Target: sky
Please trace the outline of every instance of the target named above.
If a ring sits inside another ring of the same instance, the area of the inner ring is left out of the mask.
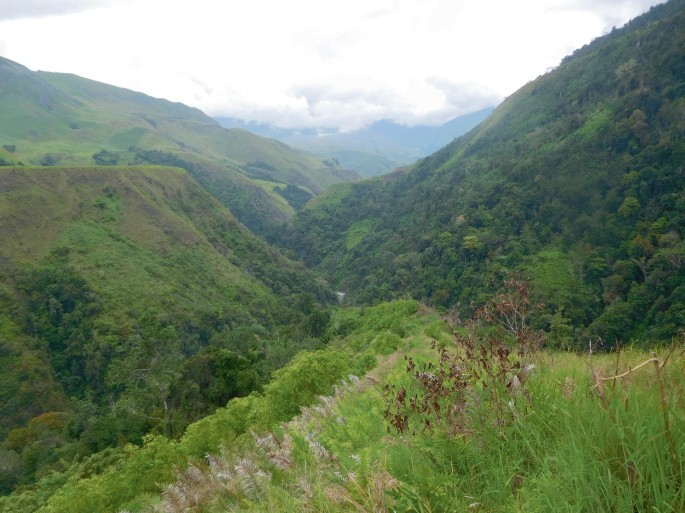
[[[70,73],[190,105],[212,116],[231,117],[289,128],[321,128],[345,131],[356,130],[382,118],[404,125],[439,124],[460,115],[493,106],[531,80],[557,66],[566,55],[646,11],[661,0],[163,0],[0,0],[0,55],[35,70]]]

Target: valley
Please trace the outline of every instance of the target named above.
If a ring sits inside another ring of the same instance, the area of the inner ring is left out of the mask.
[[[685,100],[685,2],[670,0],[575,51],[556,68],[530,81],[493,110],[474,112],[468,129],[428,150],[418,138],[438,136],[426,127],[407,128],[381,122],[366,131],[319,141],[289,132],[281,142],[240,128],[225,128],[198,109],[68,74],[34,71],[0,56],[0,513],[155,513],[257,511],[537,511],[622,512],[683,511],[685,502]]]

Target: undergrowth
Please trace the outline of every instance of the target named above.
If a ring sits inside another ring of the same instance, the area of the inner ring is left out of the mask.
[[[334,322],[338,336],[327,349],[303,354],[274,376],[274,381],[260,393],[230,401],[227,407],[191,426],[178,443],[154,436],[142,447],[127,447],[114,465],[86,479],[63,475],[60,489],[39,511],[107,511],[147,513],[292,512],[476,511],[481,512],[676,512],[685,510],[682,480],[685,457],[685,353],[682,339],[652,354],[631,347],[606,354],[561,353],[540,349],[538,336],[526,324],[527,313],[535,307],[515,282],[509,292],[493,299],[473,322],[454,327],[409,303],[340,312]],[[398,346],[395,352],[384,356],[388,345],[377,343],[378,327]],[[517,321],[508,328],[501,315]],[[372,372],[360,377],[379,359]]]
[[[527,312],[536,307],[527,298],[525,284],[512,282],[510,291],[493,299],[473,321],[454,330],[446,322],[439,333],[434,320],[424,323],[421,347],[415,334],[404,338],[396,351],[367,378],[349,377],[290,421],[251,432],[249,439],[179,470],[177,482],[165,488],[162,497],[148,506],[147,512],[293,511],[356,512],[412,511],[423,512],[481,511],[672,512],[685,510],[685,494],[682,487],[685,441],[684,414],[685,360],[682,340],[650,355],[631,347],[603,355],[553,352],[540,349],[540,338],[526,325]]]

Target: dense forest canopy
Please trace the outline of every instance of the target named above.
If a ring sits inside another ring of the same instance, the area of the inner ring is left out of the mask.
[[[505,101],[483,124],[443,149],[406,170],[370,181],[338,187],[296,216],[291,240],[284,236],[282,243],[324,274],[354,302],[376,302],[408,295],[437,306],[470,312],[514,274],[529,278],[536,298],[547,306],[535,323],[550,333],[556,344],[567,346],[589,337],[611,345],[618,340],[668,340],[685,326],[684,236],[685,134],[685,14],[682,2],[669,2],[575,52],[553,71],[532,81]]]

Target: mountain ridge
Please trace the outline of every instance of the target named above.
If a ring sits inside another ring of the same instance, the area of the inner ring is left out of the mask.
[[[211,190],[218,191],[219,199],[245,224],[260,234],[273,230],[294,213],[294,208],[280,192],[289,186],[301,190],[303,194],[316,195],[334,183],[359,179],[355,173],[341,168],[334,163],[299,153],[282,143],[262,138],[244,131],[223,129],[216,121],[195,108],[65,73],[34,72],[17,63],[0,58],[0,113],[0,164],[10,164],[79,166],[125,164],[169,164],[170,159],[191,173]]]
[[[490,107],[456,117],[438,126],[423,125],[413,126],[404,126],[389,120],[379,120],[364,128],[350,132],[341,133],[316,129],[286,129],[264,124],[246,122],[239,119],[216,117],[220,124],[225,127],[239,127],[263,136],[280,140],[295,148],[322,157],[334,157],[343,167],[356,170],[366,177],[387,173],[399,167],[407,165],[437,150],[480,123],[492,112],[494,108]]]
[[[480,126],[407,169],[373,180],[339,187],[320,198],[294,220],[294,242],[284,237],[281,242],[323,273],[352,300],[368,302],[409,295],[436,305],[472,311],[512,273],[520,273],[532,280],[536,299],[548,306],[536,321],[538,329],[567,331],[555,342],[562,345],[573,339],[602,338],[606,344],[634,339],[668,339],[685,326],[682,311],[682,269],[676,263],[684,254],[680,195],[683,191],[684,127],[681,117],[685,104],[683,40],[677,24],[685,21],[685,2],[675,0],[657,7],[625,26],[575,52],[554,70],[530,82],[505,100]]]

